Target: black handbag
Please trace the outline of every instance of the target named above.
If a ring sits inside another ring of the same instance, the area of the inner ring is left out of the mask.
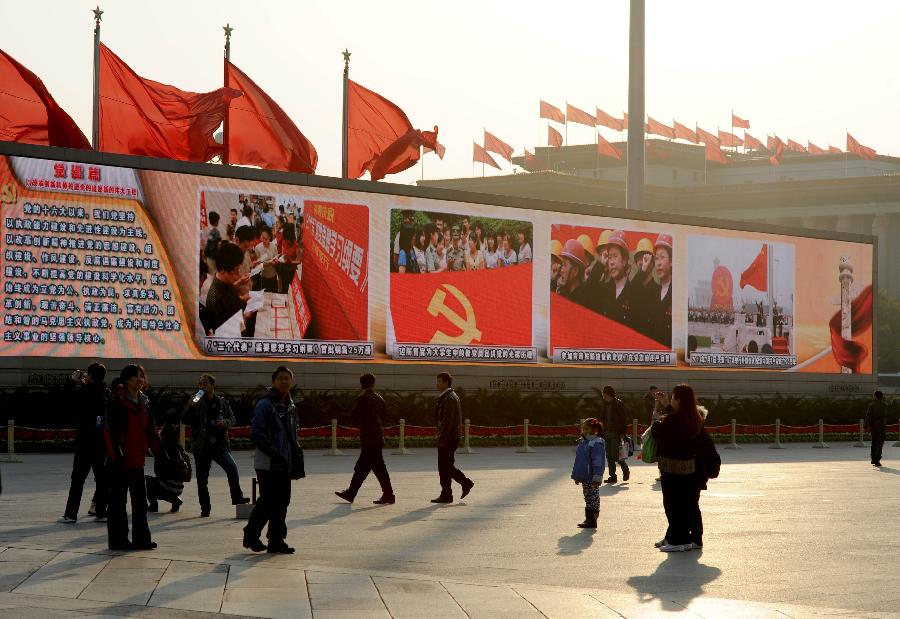
[[[303,450],[295,440],[291,442],[291,457],[290,478],[293,480],[301,479],[305,477],[305,472],[304,457]]]

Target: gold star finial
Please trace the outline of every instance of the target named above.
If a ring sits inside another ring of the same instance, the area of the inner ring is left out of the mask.
[[[345,62],[345,66],[346,68],[349,64],[351,53],[345,47],[345,49],[342,53]]]
[[[225,27],[223,27],[223,29],[225,33],[226,38],[230,38],[234,28],[230,27],[230,24],[227,23]]]
[[[95,20],[96,24],[99,25],[99,24],[102,19],[102,17],[103,11],[99,9],[99,5],[94,9],[92,10]]]

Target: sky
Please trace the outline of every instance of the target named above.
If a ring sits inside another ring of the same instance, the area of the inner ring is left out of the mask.
[[[596,106],[618,117],[628,107],[628,0],[519,2],[388,0],[219,1],[215,2],[107,0],[103,5],[102,40],[140,75],[187,90],[206,91],[222,86],[223,25],[234,26],[231,59],[278,102],[319,151],[318,174],[340,175],[343,49],[351,50],[350,78],[397,103],[419,130],[439,126],[439,141],[448,148],[444,161],[429,153],[422,164],[387,179],[398,182],[481,175],[481,165],[472,168],[472,144],[486,129],[513,146],[516,152],[546,144],[546,123],[538,120],[539,98],[564,109],[566,102],[592,113]],[[731,111],[751,121],[750,133],[763,141],[771,133],[806,144],[845,146],[845,132],[882,154],[900,154],[900,134],[895,125],[900,94],[900,76],[895,68],[900,52],[900,3],[888,1],[757,0],[751,3],[710,0],[646,0],[646,111],[657,120],[730,130]],[[58,101],[90,138],[91,109],[93,9],[98,0],[0,0],[4,29],[0,47],[40,76]],[[571,144],[595,142],[592,128],[569,124],[568,139]],[[486,174],[511,174],[514,168],[497,156],[503,170],[488,170]],[[619,139],[619,133],[603,130],[606,139]]]

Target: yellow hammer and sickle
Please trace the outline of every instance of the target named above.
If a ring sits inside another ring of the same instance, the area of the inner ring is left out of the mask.
[[[480,341],[482,334],[476,324],[476,318],[472,305],[466,296],[455,286],[448,284],[442,285],[446,292],[439,287],[435,292],[429,303],[427,310],[430,315],[434,317],[442,315],[452,324],[460,330],[460,334],[456,336],[449,335],[439,330],[436,331],[430,342],[434,344],[469,344],[475,341]],[[465,317],[461,316],[446,305],[447,292],[451,293],[462,306],[465,312]]]
[[[718,295],[726,295],[730,292],[728,282],[725,277],[718,278],[716,283],[717,291]]]
[[[16,186],[11,183],[5,183],[0,189],[0,202],[7,203],[12,203],[16,202],[17,196]]]

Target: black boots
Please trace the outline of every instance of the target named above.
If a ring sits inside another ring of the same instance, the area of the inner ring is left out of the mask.
[[[597,520],[599,515],[599,511],[593,510],[585,507],[585,521],[576,525],[580,528],[597,529]]]

